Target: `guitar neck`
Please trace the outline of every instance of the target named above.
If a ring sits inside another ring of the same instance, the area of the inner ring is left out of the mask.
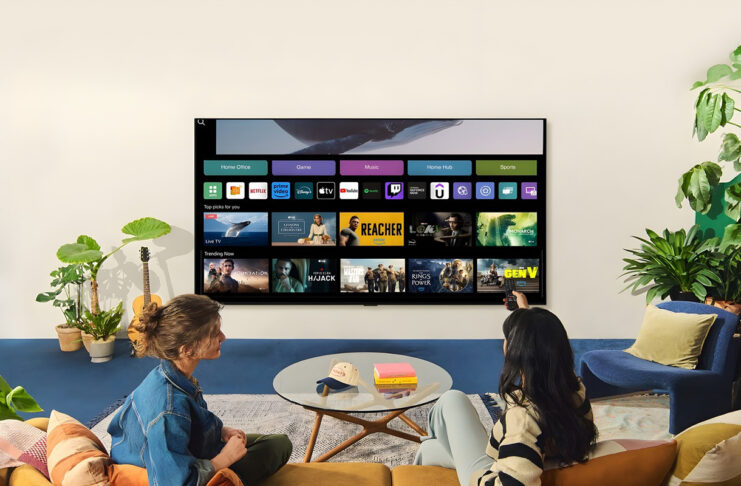
[[[150,285],[149,277],[148,262],[143,262],[143,289],[144,303],[144,307],[148,306],[151,302]]]

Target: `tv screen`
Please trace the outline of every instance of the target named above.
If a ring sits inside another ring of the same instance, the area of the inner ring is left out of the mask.
[[[195,119],[195,291],[227,304],[317,303],[322,304],[502,304],[504,278],[510,278],[532,303],[545,304],[546,190],[545,119]]]

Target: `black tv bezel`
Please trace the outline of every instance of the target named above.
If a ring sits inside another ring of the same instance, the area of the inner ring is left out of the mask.
[[[503,305],[504,292],[477,292],[477,258],[539,258],[540,289],[539,293],[526,293],[531,304],[545,305],[547,300],[546,210],[547,118],[456,118],[462,120],[537,120],[543,123],[542,154],[488,154],[489,156],[508,160],[525,160],[538,159],[537,179],[538,187],[537,211],[538,215],[538,255],[533,257],[533,247],[476,247],[465,248],[466,255],[456,254],[448,258],[460,257],[473,259],[474,264],[472,293],[355,293],[351,292],[290,294],[269,292],[264,293],[230,294],[205,293],[203,287],[203,269],[204,251],[213,251],[214,247],[206,247],[203,241],[203,183],[206,177],[203,172],[203,160],[243,160],[247,157],[258,160],[286,160],[291,158],[304,160],[351,159],[401,159],[405,161],[417,159],[469,160],[473,161],[488,158],[481,154],[467,154],[381,155],[377,154],[359,155],[335,154],[327,155],[256,154],[216,155],[216,121],[221,120],[336,120],[341,118],[209,118],[196,117],[194,124],[194,293],[206,295],[223,304],[304,305],[310,304],[329,305]],[[392,247],[352,247],[359,254],[333,255],[339,271],[342,258],[404,258],[406,270],[409,260],[419,258],[446,258],[446,255],[412,257],[407,254],[410,247],[404,246]],[[268,258],[268,286],[272,286],[272,259],[277,257],[275,248],[289,248],[295,258],[310,258],[303,247],[275,247],[269,245],[265,247],[242,247],[242,251],[260,248],[272,256],[241,257],[237,256],[232,258]],[[476,248],[506,248],[510,256],[475,256]],[[342,118],[344,120],[440,120],[445,118]],[[338,208],[324,210],[316,207],[316,201],[311,210],[336,212],[339,227],[339,213],[354,210]],[[496,176],[477,176],[474,169],[471,176],[459,178],[476,182],[479,178],[490,180]],[[273,213],[290,209],[267,207],[253,211]],[[404,181],[429,180],[429,177],[402,175]],[[411,201],[405,198],[404,205],[398,212],[408,212],[407,206]],[[279,200],[268,199],[264,204],[287,203]],[[342,178],[338,170],[335,176],[327,178],[338,181]],[[319,206],[339,203],[339,199],[329,202],[324,201]],[[270,181],[274,177],[270,171],[268,175],[261,178]],[[374,255],[369,256],[361,252],[374,249]],[[333,252],[340,248],[350,249],[350,247],[332,247]],[[507,181],[507,176],[499,176],[495,178]],[[447,176],[452,183],[457,176]],[[467,210],[475,217],[477,210]],[[501,212],[515,212],[519,210],[501,210]],[[271,231],[271,223],[269,218],[268,235]],[[212,151],[206,151],[205,146],[212,147]],[[224,179],[231,177],[219,176]]]

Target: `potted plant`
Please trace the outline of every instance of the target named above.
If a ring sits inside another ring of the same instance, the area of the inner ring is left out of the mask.
[[[85,319],[82,325],[83,330],[92,336],[89,351],[91,362],[96,363],[105,362],[111,360],[113,356],[116,333],[121,330],[120,323],[123,313],[122,301],[115,308],[105,311],[101,311],[97,314],[93,314],[88,310],[85,311]]]
[[[716,306],[737,314],[741,315],[741,246],[734,245],[730,245],[724,248],[720,248],[713,252],[710,262],[711,268],[717,276],[720,283],[710,289],[710,294],[706,299],[705,303]]]
[[[85,280],[83,267],[79,264],[72,264],[56,269],[50,273],[52,291],[40,293],[36,296],[36,302],[52,302],[53,306],[59,308],[65,318],[65,322],[56,326],[61,350],[67,352],[75,351],[81,348],[81,334],[80,327],[82,320],[82,286]],[[71,286],[76,289],[74,299],[70,291]]]
[[[645,229],[649,239],[632,236],[643,243],[639,249],[625,249],[634,257],[622,259],[627,264],[623,267],[624,273],[620,276],[627,276],[626,281],[630,283],[623,290],[630,289],[634,292],[647,289],[645,302],[649,303],[657,296],[665,299],[668,295],[674,300],[692,300],[703,301],[707,295],[707,287],[722,283],[720,277],[711,270],[710,262],[712,258],[712,253],[717,243],[717,239],[702,241],[698,238],[699,225],[693,225],[687,233],[684,229],[673,232],[667,229],[663,231],[663,237],[649,229]]]
[[[99,302],[98,287],[98,274],[103,263],[112,255],[131,242],[157,238],[170,232],[171,228],[167,223],[151,217],[145,217],[126,224],[122,229],[123,233],[130,236],[122,240],[121,244],[107,254],[102,252],[96,240],[86,235],[80,235],[74,243],[61,245],[56,254],[60,261],[70,264],[81,264],[88,274],[91,286],[89,311],[86,311],[81,328],[84,333],[88,333],[93,341],[113,341],[119,329],[119,325],[123,311],[121,303],[113,309],[101,311]],[[91,341],[88,351],[92,353],[93,346]]]
[[[31,396],[27,393],[23,387],[19,386],[12,388],[2,376],[0,376],[0,420],[12,419],[19,420],[24,420],[17,413],[18,411],[23,412],[39,412],[43,410]]]
[[[736,131],[724,134],[717,162],[707,161],[697,164],[680,177],[678,190],[675,198],[678,206],[686,199],[692,209],[701,214],[707,214],[712,206],[713,191],[720,183],[724,168],[718,163],[729,163],[736,172],[730,179],[734,179],[741,171],[741,142],[739,136],[741,125],[731,120],[736,112],[741,111],[734,99],[741,90],[741,45],[730,54],[730,64],[717,64],[708,69],[705,81],[698,81],[693,84],[692,90],[702,88],[695,103],[695,117],[693,133],[701,141],[721,127]],[[725,226],[722,242],[723,247],[733,244],[741,246],[741,182],[728,184],[724,193],[725,213],[734,222]]]

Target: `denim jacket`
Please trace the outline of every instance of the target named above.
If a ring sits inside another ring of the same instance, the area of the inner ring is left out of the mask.
[[[222,421],[207,409],[200,387],[193,383],[167,360],[161,360],[159,366],[152,370],[142,382],[129,396],[108,427],[108,433],[112,436],[111,457],[115,463],[130,464],[146,468],[150,486],[203,486],[216,473],[210,460],[220,452],[224,445],[221,439]]]

